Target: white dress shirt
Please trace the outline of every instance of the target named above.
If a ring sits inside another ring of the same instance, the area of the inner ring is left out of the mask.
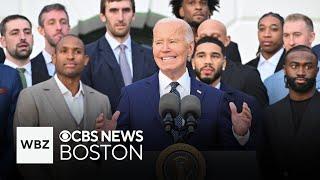
[[[19,66],[15,64],[11,61],[7,59],[4,61],[4,65],[10,66],[11,67],[15,69],[18,68],[24,68],[26,70],[24,74],[24,75],[26,79],[27,87],[31,87],[32,85],[32,76],[31,65],[30,61],[25,65],[21,67],[19,67]]]
[[[55,66],[52,62],[52,58],[51,54],[50,54],[46,51],[44,50],[43,49],[42,54],[44,57],[46,64],[49,75],[52,76],[55,74]]]
[[[191,80],[188,71],[188,69],[186,69],[186,72],[176,81],[174,81],[179,83],[179,84],[176,89],[177,89],[180,94],[181,99],[182,98],[185,96],[190,95],[191,85]],[[160,70],[158,75],[159,79],[159,89],[160,97],[161,97],[165,94],[170,92],[171,88],[170,83],[173,82],[171,79],[161,72],[161,70]],[[232,126],[233,135],[241,145],[245,145],[249,139],[250,134],[249,130],[244,136],[238,136],[234,131]],[[220,89],[220,83],[218,83],[219,87]]]
[[[107,40],[111,48],[112,49],[118,63],[119,65],[119,59],[120,49],[119,45],[122,43],[120,43],[110,35],[106,31],[105,37]],[[130,34],[127,39],[121,44],[123,44],[126,46],[125,50],[126,58],[128,62],[131,71],[131,75],[133,78],[133,69],[132,56],[131,39]]]
[[[280,50],[271,57],[269,59],[265,59],[262,55],[261,53],[260,56],[259,62],[257,68],[260,74],[260,75],[262,82],[267,78],[273,74],[274,74],[276,68],[279,61],[284,50],[282,47]]]
[[[181,99],[186,96],[189,95],[190,95],[191,84],[191,80],[187,68],[186,71],[177,81],[174,81],[179,83],[179,84],[176,89],[177,89],[180,94]],[[160,71],[159,72],[159,89],[160,97],[161,97],[165,94],[170,92],[171,88],[170,83],[173,82],[172,80]]]
[[[66,87],[59,79],[57,75],[54,75],[54,78],[57,83],[58,86],[72,115],[78,124],[80,124],[84,114],[84,95],[82,83],[80,80],[80,85],[79,90],[74,97],[72,94]]]

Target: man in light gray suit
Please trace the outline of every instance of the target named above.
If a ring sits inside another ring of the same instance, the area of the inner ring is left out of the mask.
[[[68,130],[71,132],[75,130],[87,130],[91,131],[96,129],[95,121],[103,116],[110,120],[112,115],[108,97],[89,87],[83,84],[80,80],[81,73],[89,59],[85,53],[84,44],[79,38],[73,35],[65,35],[57,45],[52,58],[56,68],[56,75],[50,79],[29,88],[24,89],[19,95],[14,121],[14,127],[25,126],[49,126],[54,127],[53,141],[54,147],[54,163],[53,168],[44,166],[40,166],[41,170],[34,168],[29,166],[27,171],[26,166],[21,168],[22,174],[31,179],[36,178],[46,178],[59,177],[56,179],[62,179],[66,176],[74,178],[69,174],[76,173],[78,177],[80,173],[90,173],[87,166],[91,164],[93,168],[96,163],[85,161],[85,169],[79,169],[81,166],[69,163],[59,161],[60,154],[59,149],[60,142],[59,137],[59,133],[63,130]],[[65,172],[68,168],[72,167],[72,172]],[[64,173],[60,173],[63,168]],[[75,163],[82,163],[77,161]]]

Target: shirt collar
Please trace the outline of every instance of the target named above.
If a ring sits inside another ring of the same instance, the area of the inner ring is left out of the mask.
[[[180,83],[179,84],[183,89],[184,90],[188,90],[186,89],[190,88],[190,78],[187,67],[186,70],[186,71],[176,82]],[[160,80],[159,82],[160,88],[165,89],[169,88],[171,89],[170,83],[173,82],[171,79],[161,72],[161,69],[159,72],[159,80]]]
[[[220,89],[221,87],[221,82],[219,82],[215,87],[215,88]]]
[[[42,53],[42,54],[44,57],[46,64],[52,63],[52,55],[47,52],[48,51],[43,50]]]
[[[261,55],[263,54],[260,54],[260,58],[258,66],[259,66],[267,62],[273,65],[273,66],[277,66],[278,63],[280,59],[282,54],[283,54],[284,50],[284,48],[281,48],[281,49],[277,51],[274,55],[267,60]]]
[[[105,37],[107,40],[110,46],[113,51],[117,49],[121,43],[120,43],[108,33],[106,31]],[[131,36],[129,35],[128,37],[122,44],[126,45],[127,48],[130,52],[131,50]]]
[[[63,95],[67,94],[68,93],[72,95],[71,91],[68,89],[67,88],[60,80],[57,75],[56,73],[54,76],[54,78],[57,83],[58,87]],[[79,90],[74,97],[77,97],[81,95],[84,95],[83,86],[81,81],[80,80],[80,85]]]
[[[15,69],[20,68],[25,68],[26,72],[29,74],[33,73],[32,72],[31,69],[31,65],[30,61],[25,65],[21,67],[19,67],[19,66],[15,64],[11,61],[7,59],[4,61],[4,65],[10,66],[11,67]]]

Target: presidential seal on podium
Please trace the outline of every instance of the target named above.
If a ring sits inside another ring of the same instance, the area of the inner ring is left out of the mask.
[[[182,143],[178,143],[167,147],[166,149],[161,152],[157,160],[156,165],[156,175],[159,180],[172,180],[170,179],[179,180],[201,180],[205,178],[206,172],[206,165],[205,160],[203,156],[200,151],[199,151],[194,147],[188,144]]]

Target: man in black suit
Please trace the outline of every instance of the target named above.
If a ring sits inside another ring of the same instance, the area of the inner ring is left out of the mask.
[[[106,95],[110,98],[112,110],[114,112],[118,104],[121,88],[134,82],[147,77],[157,71],[157,67],[153,59],[151,50],[144,48],[131,40],[130,33],[130,26],[135,16],[135,5],[134,0],[123,0],[119,1],[105,0],[101,0],[100,9],[100,20],[106,24],[106,34],[96,41],[86,46],[86,51],[90,58],[90,60],[82,75],[82,81],[86,84]]]
[[[289,89],[289,94],[283,99],[267,108],[264,122],[262,125],[261,144],[258,149],[258,156],[260,163],[263,176],[267,179],[312,179],[307,177],[314,179],[319,179],[320,139],[320,123],[319,119],[320,113],[319,109],[320,105],[320,96],[315,87],[315,82],[316,76],[319,70],[318,66],[317,55],[308,47],[303,45],[299,45],[289,50],[286,55],[284,68],[286,84]]]
[[[250,114],[251,122],[250,132],[248,135],[249,140],[246,144],[244,143],[242,144],[245,149],[255,149],[256,134],[256,129],[257,123],[261,118],[261,108],[259,104],[255,98],[230,87],[221,81],[221,75],[226,65],[226,61],[225,57],[226,49],[223,43],[217,39],[213,37],[205,37],[200,38],[196,43],[192,61],[192,64],[196,73],[197,79],[211,86],[226,92],[226,98],[228,102],[233,103],[238,111],[242,114]]]
[[[36,84],[47,80],[55,74],[55,67],[52,61],[51,55],[53,54],[56,45],[64,35],[68,34],[70,30],[69,19],[68,14],[64,6],[60,4],[56,3],[57,4],[51,4],[44,7],[41,11],[38,17],[38,26],[39,24],[38,30],[41,35],[45,38],[45,49],[36,56],[35,58],[31,59],[31,65],[33,68],[34,75],[35,73],[33,84]]]
[[[3,49],[3,48],[0,47],[0,64],[3,64],[5,59],[5,55]]]
[[[221,78],[221,82],[254,97],[257,99],[261,106],[264,106],[268,104],[268,98],[266,89],[261,80],[258,71],[250,67],[235,63],[226,58],[226,65],[222,73]],[[201,23],[198,29],[198,37],[203,37],[207,36],[211,37],[215,37],[221,41],[226,46],[228,39],[227,35],[226,28],[222,22],[216,20],[208,19]]]
[[[194,33],[194,37],[197,37],[197,30],[200,24],[204,21],[208,19],[212,16],[214,11],[216,11],[219,6],[219,0],[205,0],[207,1],[199,0],[194,0],[190,1],[184,0],[170,0],[170,4],[172,7],[172,13],[178,18],[185,20],[192,28]],[[226,47],[226,56],[228,59],[241,64],[241,58],[237,43],[230,41],[227,42],[229,43],[225,45]],[[229,40],[230,40],[230,36],[228,36]]]
[[[247,64],[255,68],[259,71],[262,82],[263,81],[275,73],[279,71],[283,68],[285,51],[283,47],[283,37],[282,39],[284,21],[283,17],[276,13],[270,12],[265,14],[259,19],[258,24],[258,35],[259,45],[258,56],[254,59],[248,62]]]

